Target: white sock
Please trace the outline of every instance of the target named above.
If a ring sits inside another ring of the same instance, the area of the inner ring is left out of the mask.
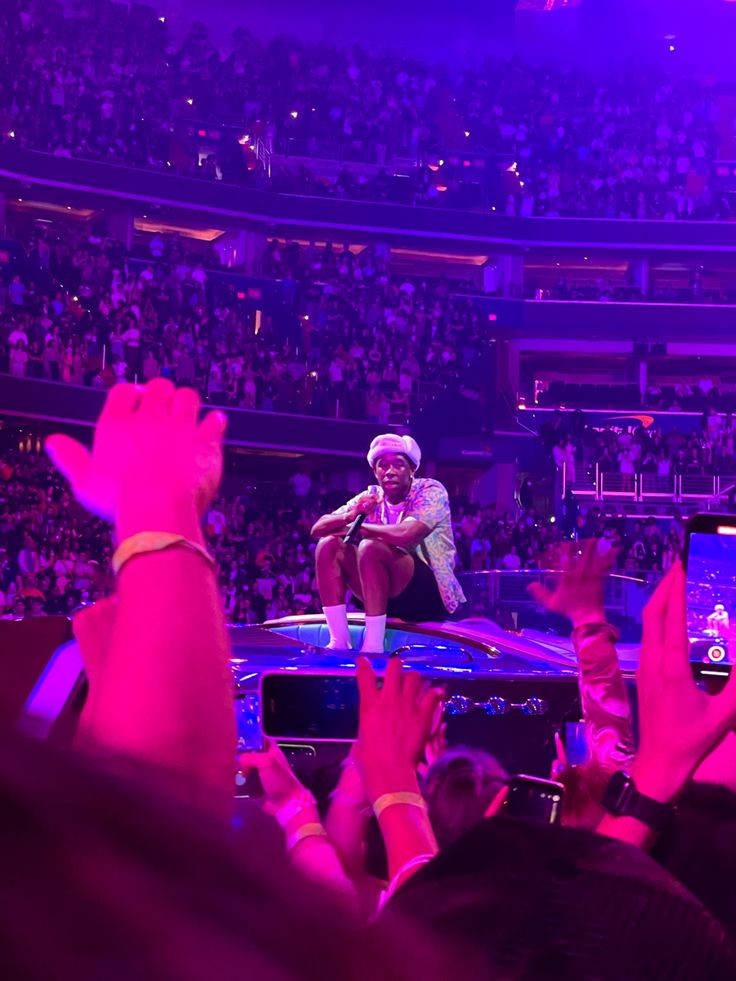
[[[330,636],[330,640],[327,646],[330,649],[347,650],[351,650],[351,644],[347,616],[347,605],[343,603],[338,605],[330,606],[323,606],[323,611],[326,618]]]
[[[386,620],[386,614],[378,616],[365,616],[365,630],[361,653],[379,654],[384,652],[384,647]]]

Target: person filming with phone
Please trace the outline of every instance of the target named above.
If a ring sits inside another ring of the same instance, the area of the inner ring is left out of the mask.
[[[372,442],[366,458],[378,482],[332,513],[321,516],[312,528],[312,536],[319,539],[316,554],[316,573],[319,592],[330,633],[329,648],[345,650],[351,647],[347,618],[346,593],[349,588],[357,605],[365,609],[364,653],[383,653],[387,615],[413,622],[443,620],[466,600],[454,573],[456,555],[447,489],[435,479],[415,477],[421,461],[421,451],[414,438],[390,433],[377,436]]]

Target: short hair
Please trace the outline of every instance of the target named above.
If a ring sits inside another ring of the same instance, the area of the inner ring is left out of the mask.
[[[605,814],[602,804],[603,797],[613,771],[593,762],[589,762],[578,766],[567,766],[554,778],[565,786],[562,811],[562,822],[566,825],[594,831]]]
[[[4,870],[0,882],[0,977],[21,977],[34,981],[58,975],[84,981],[104,977],[165,981],[247,975],[263,981],[373,978],[380,975],[384,981],[441,981],[448,967],[441,947],[416,924],[393,923],[394,916],[365,933],[345,905],[298,874],[288,861],[278,839],[269,840],[262,822],[279,830],[256,806],[246,821],[241,841],[232,839],[203,813],[161,795],[167,776],[130,765],[130,781],[124,767],[112,775],[76,752],[5,730],[0,737],[0,838]]]
[[[496,758],[484,751],[466,746],[457,746],[445,752],[429,769],[423,781],[423,792],[427,802],[430,820],[439,845],[443,848],[455,841],[466,831],[483,819],[488,808],[499,791],[508,780],[508,773]]]
[[[667,832],[658,841],[652,854],[707,907],[728,930],[732,937],[736,937],[736,895],[733,884],[736,873],[736,793],[724,786],[697,782],[691,783],[680,798],[674,820]]]

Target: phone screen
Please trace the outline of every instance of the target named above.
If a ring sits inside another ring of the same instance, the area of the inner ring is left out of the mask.
[[[708,673],[729,673],[736,651],[736,526],[728,524],[714,524],[712,532],[691,531],[688,541],[687,572],[687,624],[691,661],[706,669]]]
[[[589,759],[588,731],[584,721],[566,721],[564,725],[563,739],[567,761],[570,765],[577,766],[587,763]]]
[[[354,741],[358,736],[359,698],[357,682],[355,676],[301,675],[274,674],[262,677],[263,727],[265,734],[272,737],[319,740]]]
[[[555,782],[522,775],[517,775],[510,780],[503,812],[506,816],[526,819],[546,824],[560,824],[564,792],[563,785]]]
[[[263,752],[265,748],[264,734],[261,725],[261,706],[259,693],[248,693],[247,694],[237,695],[235,701],[236,718],[237,752]]]

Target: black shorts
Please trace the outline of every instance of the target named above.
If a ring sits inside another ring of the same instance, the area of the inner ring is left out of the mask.
[[[387,617],[416,623],[442,621],[447,620],[448,612],[442,600],[435,576],[428,564],[419,559],[416,554],[412,554],[414,565],[414,572],[412,578],[404,590],[397,596],[388,600],[387,609]],[[353,601],[356,607],[363,610],[364,604],[357,596],[353,596]]]

